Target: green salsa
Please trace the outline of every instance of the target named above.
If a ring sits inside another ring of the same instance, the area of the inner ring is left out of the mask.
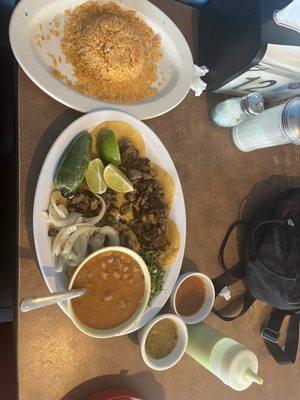
[[[175,323],[169,318],[166,318],[161,320],[154,325],[149,332],[147,337],[145,346],[146,352],[150,358],[155,359],[161,359],[166,357],[172,352],[176,345],[178,338],[178,329]]]

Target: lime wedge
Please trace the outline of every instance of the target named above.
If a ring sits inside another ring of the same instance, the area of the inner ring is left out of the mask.
[[[104,165],[102,161],[98,158],[91,161],[90,162],[87,169],[86,174],[85,176],[87,185],[91,192],[98,194],[102,194],[103,193],[107,190],[107,186],[103,178]]]
[[[113,131],[111,130],[102,130],[98,133],[97,140],[97,148],[100,156],[104,163],[108,164],[110,163],[115,165],[119,165],[121,162],[121,158],[119,149],[118,142]]]
[[[124,193],[130,192],[134,190],[134,189],[131,183],[127,177],[116,167],[112,164],[110,164],[105,167],[103,174],[104,179],[106,183],[109,187],[117,192]]]

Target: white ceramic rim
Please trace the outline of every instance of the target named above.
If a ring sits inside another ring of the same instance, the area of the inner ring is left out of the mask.
[[[186,216],[184,200],[181,184],[174,164],[167,150],[156,134],[144,123],[131,115],[117,110],[104,109],[81,116],[64,129],[52,145],[45,159],[41,169],[36,188],[33,211],[33,233],[36,252],[41,273],[50,292],[62,291],[67,289],[69,282],[63,285],[61,274],[55,273],[48,234],[48,224],[42,212],[48,208],[49,200],[53,185],[53,175],[57,164],[64,150],[79,132],[83,130],[90,130],[95,126],[106,121],[117,121],[124,122],[132,126],[141,135],[145,142],[146,148],[146,155],[153,161],[168,171],[174,180],[175,188],[174,204],[170,214],[170,216],[176,224],[180,232],[180,245],[178,253],[174,262],[167,270],[164,280],[163,290],[153,300],[151,304],[145,311],[141,319],[126,332],[124,334],[130,333],[139,329],[151,320],[159,311],[164,305],[168,299],[179,275],[184,254],[186,238]],[[67,306],[67,302],[63,301],[58,304],[65,314],[70,317]]]
[[[211,279],[206,275],[202,273],[198,272],[189,272],[180,276],[179,278],[174,286],[170,299],[171,306],[176,314],[181,317],[186,324],[195,324],[200,322],[204,320],[209,314],[214,304],[215,298],[215,291],[214,286]],[[176,308],[176,298],[177,292],[182,283],[187,279],[192,276],[196,276],[200,278],[204,281],[206,290],[205,299],[203,304],[199,310],[195,314],[188,316],[186,316],[179,314]]]
[[[139,265],[145,279],[145,290],[143,298],[138,308],[130,318],[119,326],[109,329],[101,330],[89,327],[82,322],[78,318],[75,313],[72,306],[72,300],[69,299],[67,303],[70,315],[73,322],[78,329],[89,336],[97,338],[108,338],[120,335],[125,332],[138,321],[146,309],[149,299],[151,287],[151,278],[147,266],[141,257],[134,251],[121,246],[111,246],[109,247],[103,248],[91,254],[77,267],[71,279],[69,286],[69,290],[71,290],[76,277],[79,272],[87,262],[99,254],[110,252],[119,252],[130,255]]]
[[[121,6],[129,8],[140,13],[142,17],[147,19],[152,28],[166,38],[166,49],[171,43],[175,53],[173,62],[176,67],[176,73],[175,84],[169,85],[168,89],[164,90],[161,95],[159,91],[156,95],[144,102],[128,105],[124,104],[104,103],[99,100],[85,95],[69,87],[54,77],[43,64],[34,47],[30,35],[34,18],[47,13],[48,7],[60,0],[23,0],[18,3],[13,12],[9,26],[9,33],[10,43],[14,54],[20,66],[30,79],[46,93],[59,102],[69,107],[84,113],[94,111],[104,107],[122,110],[131,114],[142,120],[153,118],[164,114],[176,107],[185,97],[188,93],[192,84],[194,68],[193,58],[188,43],[176,24],[162,11],[148,0],[116,0]],[[87,0],[70,0],[70,7],[84,2]],[[99,0],[104,3],[110,0]],[[170,58],[170,52],[165,56]]]
[[[167,314],[163,314],[156,317],[147,324],[139,333],[139,338],[141,353],[143,359],[146,364],[151,368],[155,370],[162,371],[170,368],[177,364],[180,360],[184,354],[186,350],[188,342],[188,331],[185,323],[183,319],[178,315],[169,313]],[[152,327],[158,322],[163,319],[170,319],[175,322],[179,332],[179,336],[176,345],[170,354],[164,358],[158,360],[152,359],[148,356],[145,349],[145,345],[147,337]]]

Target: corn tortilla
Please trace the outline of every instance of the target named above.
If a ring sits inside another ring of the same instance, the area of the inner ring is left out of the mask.
[[[151,167],[155,174],[155,179],[159,182],[162,187],[163,191],[165,195],[166,204],[168,205],[170,211],[171,211],[173,207],[175,188],[173,179],[169,173],[160,166],[156,164],[151,162]]]
[[[180,242],[180,234],[178,229],[175,223],[172,219],[169,218],[167,226],[166,235],[167,238],[170,244],[170,245],[165,252],[161,253],[158,258],[158,260],[162,266],[165,270],[168,269],[169,266],[173,264],[176,258],[177,254],[179,250]]]

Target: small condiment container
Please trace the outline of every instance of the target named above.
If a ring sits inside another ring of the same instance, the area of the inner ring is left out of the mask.
[[[175,285],[174,286],[172,293],[170,297],[170,303],[172,308],[174,312],[182,318],[186,324],[194,324],[198,323],[206,318],[210,312],[214,304],[215,298],[215,291],[214,286],[210,278],[203,273],[195,272],[189,272],[180,276]],[[199,279],[199,289],[204,288],[204,296],[202,304],[200,304],[198,310],[192,314],[184,315],[178,311],[176,303],[178,292],[182,284],[191,278],[195,278],[195,277]]]
[[[181,317],[173,314],[164,314],[158,316],[152,320],[146,325],[138,333],[138,339],[140,344],[141,354],[144,361],[150,368],[160,371],[168,369],[174,366],[182,357],[186,350],[188,341],[188,333],[186,325]],[[169,319],[174,322],[178,330],[178,336],[176,344],[170,354],[163,358],[157,359],[151,358],[146,351],[146,342],[148,335],[151,330],[158,322],[164,319]]]
[[[231,127],[235,126],[248,119],[252,117],[260,114],[264,109],[264,101],[261,93],[254,92],[244,97],[232,98],[223,101],[215,106],[211,111],[210,115],[213,122],[217,125],[223,127]]]

